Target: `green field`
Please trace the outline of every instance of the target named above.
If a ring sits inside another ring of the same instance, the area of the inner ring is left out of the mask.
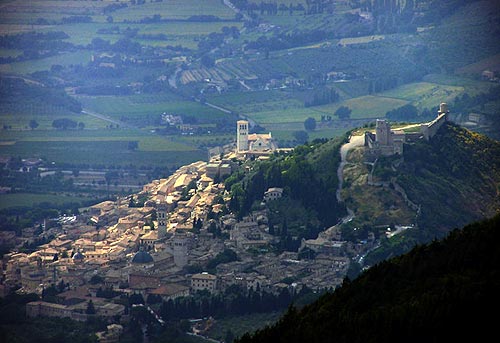
[[[437,106],[442,102],[451,102],[464,91],[464,87],[445,85],[441,85],[433,83],[423,82],[418,82],[405,85],[396,88],[379,94],[380,96],[401,99],[411,101],[417,108],[431,108]]]
[[[60,164],[85,165],[133,165],[137,167],[144,166],[171,166],[185,164],[200,159],[206,159],[206,153],[195,148],[192,144],[176,141],[140,130],[47,130],[1,131],[0,155],[20,156],[24,158],[31,157],[40,157]],[[138,141],[138,149],[132,152],[128,146],[130,141]]]
[[[120,120],[124,118],[129,119],[139,119],[148,115],[160,115],[165,112],[178,115],[186,115],[194,117],[204,121],[221,118],[227,114],[220,111],[193,101],[187,101],[166,99],[161,95],[157,96],[150,96],[135,95],[131,96],[77,96],[76,98],[82,103],[83,107],[99,113],[105,114],[113,118]]]
[[[168,1],[149,3],[149,2],[142,5],[134,6],[128,6],[127,8],[121,9],[113,13],[113,17],[115,21],[132,20],[137,20],[148,16],[152,16],[158,14],[165,19],[186,19],[194,15],[212,15],[224,19],[229,19],[234,18],[234,12],[227,7],[219,0],[205,0],[201,1],[195,0],[170,0]]]
[[[383,97],[368,95],[367,96],[363,96],[346,100],[341,102],[323,106],[313,107],[316,110],[322,113],[332,115],[341,106],[348,106],[352,111],[350,118],[352,119],[377,118],[384,117],[387,111],[400,107],[408,103],[406,100]]]
[[[38,71],[50,70],[52,65],[59,65],[68,66],[72,64],[85,64],[91,61],[91,53],[88,51],[78,51],[74,52],[64,53],[57,55],[36,60],[32,60],[0,65],[0,72],[6,73],[29,74]]]
[[[293,108],[298,108],[303,107],[303,102],[293,97],[293,95],[288,92],[273,90],[267,91],[257,91],[236,93],[232,93],[210,97],[209,101],[214,104],[230,109],[236,112],[246,114],[251,116],[252,113],[279,110],[287,110]]]
[[[73,120],[79,123],[82,122],[85,126],[86,129],[101,129],[109,125],[109,122],[87,115],[68,112],[63,111],[58,113],[42,114],[38,111],[32,111],[28,109],[27,113],[17,112],[15,114],[11,112],[0,114],[0,127],[9,126],[14,130],[29,130],[29,121],[34,120],[39,124],[38,130],[48,130],[52,129],[52,123],[55,119],[66,118]],[[0,139],[2,139],[5,133],[0,133]]]
[[[49,203],[56,204],[60,205],[66,203],[71,203],[76,202],[80,203],[83,201],[88,201],[94,199],[88,197],[70,196],[62,194],[43,194],[21,193],[15,193],[11,194],[0,194],[0,209],[5,209],[3,208],[22,206],[31,207],[37,204],[44,203]]]

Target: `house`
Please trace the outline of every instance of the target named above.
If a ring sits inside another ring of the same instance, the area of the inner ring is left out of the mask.
[[[191,278],[191,288],[194,292],[203,290],[207,290],[210,292],[214,292],[217,288],[217,276],[210,274],[206,272],[202,272],[204,273],[194,274]]]
[[[163,285],[149,292],[149,294],[158,295],[165,301],[171,299],[173,300],[180,297],[189,296],[189,287],[180,284],[172,283],[163,284]]]
[[[269,188],[264,194],[264,201],[266,202],[278,199],[282,197],[283,193],[283,188],[279,188],[273,187],[274,188]]]

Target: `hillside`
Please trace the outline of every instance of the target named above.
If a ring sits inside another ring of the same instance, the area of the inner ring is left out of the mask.
[[[404,153],[404,162],[397,170],[397,181],[405,190],[410,199],[421,206],[421,214],[418,218],[418,224],[422,227],[437,233],[442,233],[454,227],[460,227],[466,224],[492,215],[500,209],[499,187],[500,183],[500,143],[485,136],[470,131],[448,122],[431,141],[408,146]]]
[[[336,223],[345,213],[345,207],[337,202],[336,193],[338,186],[337,170],[340,162],[339,148],[346,141],[349,134],[330,140],[316,140],[309,144],[297,147],[293,152],[287,155],[278,154],[265,161],[247,161],[245,166],[225,180],[225,188],[231,191],[230,209],[241,218],[254,209],[259,208],[264,192],[270,187],[279,187],[285,189],[283,198],[269,203],[270,222],[271,226],[277,226],[279,231],[283,234],[287,231],[290,236],[288,240],[294,237],[294,243],[287,244],[287,249],[296,250],[302,238],[315,238],[319,232]]]
[[[344,169],[345,186],[342,194],[347,206],[354,212],[355,216],[352,221],[342,227],[343,238],[348,240],[365,239],[367,232],[372,231],[380,238],[381,244],[379,248],[369,253],[364,260],[364,265],[372,265],[381,260],[406,252],[414,245],[428,242],[437,237],[443,237],[452,229],[493,216],[500,208],[499,188],[500,182],[500,143],[449,122],[429,141],[419,139],[405,144],[403,155],[381,156],[375,160],[364,147],[357,148],[348,155],[348,163]],[[392,234],[390,239],[385,238],[387,228],[400,225],[410,229],[398,234]]]
[[[347,281],[335,293],[326,295],[314,303],[298,311],[293,308],[275,325],[259,331],[252,336],[247,334],[240,339],[239,343],[260,342],[372,342],[408,341],[412,342],[465,341],[481,341],[495,332],[493,313],[500,302],[498,291],[500,284],[500,257],[499,240],[500,214],[492,219],[470,225],[461,230],[455,230],[446,239],[415,248],[408,254],[383,262],[369,270],[352,282]]]

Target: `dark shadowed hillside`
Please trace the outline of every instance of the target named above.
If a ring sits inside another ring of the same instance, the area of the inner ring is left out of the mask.
[[[500,143],[481,135],[449,123],[443,127],[431,141],[408,146],[404,154],[404,162],[399,170],[398,181],[406,191],[409,197],[415,202],[421,204],[420,225],[430,230],[446,230],[455,227],[460,227],[468,223],[491,216],[499,209],[500,203],[498,188],[500,184]]]
[[[470,225],[461,230],[453,230],[446,239],[415,248],[408,254],[383,262],[369,270],[352,282],[346,281],[341,288],[298,311],[293,308],[273,327],[263,329],[252,336],[246,335],[240,339],[240,343],[257,342],[396,342],[480,341],[497,330],[494,324],[495,313],[500,301],[498,290],[500,286],[500,214],[492,219]]]

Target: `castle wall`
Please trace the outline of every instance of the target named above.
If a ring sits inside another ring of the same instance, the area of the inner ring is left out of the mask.
[[[447,113],[440,113],[437,118],[430,122],[429,123],[421,124],[421,131],[425,139],[428,140],[432,138],[436,134],[439,129],[446,121],[446,119]]]

